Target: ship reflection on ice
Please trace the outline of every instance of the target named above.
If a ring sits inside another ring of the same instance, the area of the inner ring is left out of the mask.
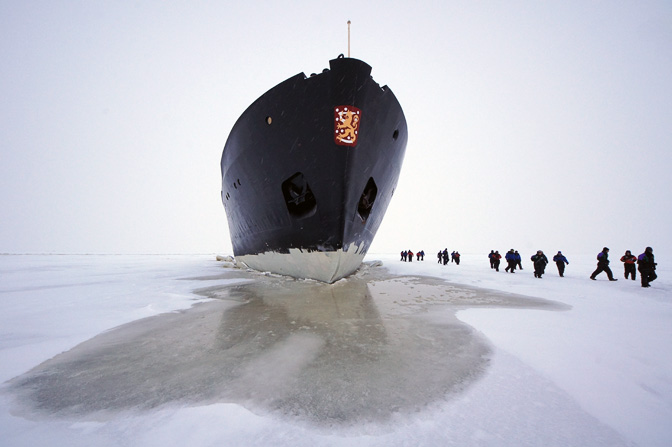
[[[460,392],[483,374],[488,365],[489,343],[454,316],[457,310],[475,306],[536,307],[551,310],[558,307],[546,301],[455,286],[429,278],[391,276],[382,268],[363,268],[355,275],[331,285],[236,270],[224,270],[222,278],[240,277],[251,281],[235,285],[204,288],[196,292],[215,299],[186,311],[165,314],[127,324],[102,334],[12,380],[10,386],[23,412],[64,416],[122,410],[142,410],[167,405],[193,405],[220,402],[236,403],[260,414],[271,414],[313,424],[333,425],[389,421],[395,415],[421,411]]]

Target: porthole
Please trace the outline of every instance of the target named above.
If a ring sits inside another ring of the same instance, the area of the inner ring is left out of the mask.
[[[399,131],[397,128],[393,133],[393,139],[396,140],[397,140],[397,139],[399,135]]]
[[[272,118],[271,116],[267,116],[265,119],[265,120],[267,124],[267,125],[271,125],[272,123]]]

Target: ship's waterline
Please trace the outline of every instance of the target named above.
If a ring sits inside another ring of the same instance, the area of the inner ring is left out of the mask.
[[[251,268],[256,270],[272,272],[297,278],[312,279],[328,283],[332,283],[353,273],[359,268],[366,253],[359,250],[357,246],[351,245],[347,250],[325,251],[309,251],[297,249],[290,249],[288,253],[268,252],[252,255],[242,255],[235,258],[237,265]]]

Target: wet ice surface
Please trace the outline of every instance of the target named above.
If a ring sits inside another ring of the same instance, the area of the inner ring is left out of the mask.
[[[214,299],[183,311],[143,319],[115,328],[47,361],[9,382],[9,391],[19,398],[15,411],[33,416],[79,417],[113,411],[147,410],[171,404],[194,405],[234,402],[258,414],[272,414],[310,425],[335,426],[389,421],[394,415],[412,414],[458,395],[485,374],[490,360],[490,345],[481,335],[453,315],[459,310],[477,306],[541,309],[551,311],[564,310],[568,307],[545,300],[448,284],[442,280],[415,276],[401,277],[388,274],[384,268],[367,267],[351,277],[331,285],[235,270],[226,271],[220,278],[240,277],[251,280],[243,284],[202,288],[196,292]]]

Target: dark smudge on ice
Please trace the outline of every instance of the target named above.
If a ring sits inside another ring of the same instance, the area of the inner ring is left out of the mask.
[[[549,301],[450,284],[437,278],[394,276],[375,264],[365,265],[355,274],[332,285],[227,268],[221,279],[244,278],[249,282],[200,289],[195,292],[214,299],[189,309],[139,320],[108,331],[49,360],[9,382],[9,389],[16,397],[16,411],[27,415],[67,417],[151,409],[164,405],[200,405],[218,402],[237,403],[255,412],[328,426],[389,421],[394,415],[421,411],[462,391],[486,372],[490,347],[486,339],[454,316],[457,310],[475,307],[510,307],[562,310],[563,306]]]

